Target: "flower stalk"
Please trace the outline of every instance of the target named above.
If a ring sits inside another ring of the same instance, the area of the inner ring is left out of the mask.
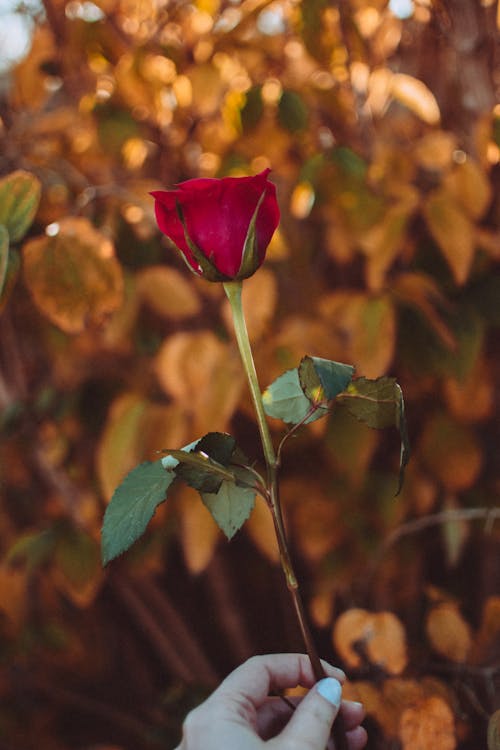
[[[300,629],[315,676],[317,680],[325,676],[307,621],[297,579],[294,570],[289,551],[279,495],[278,472],[278,461],[272,441],[265,413],[242,306],[242,281],[230,281],[223,285],[231,306],[236,338],[249,386],[256,414],[267,470],[266,500],[271,511],[280,554],[281,565],[293,602]]]

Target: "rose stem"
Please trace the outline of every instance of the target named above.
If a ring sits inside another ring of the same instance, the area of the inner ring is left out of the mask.
[[[295,575],[289,551],[280,502],[278,478],[278,463],[265,414],[242,306],[242,281],[230,281],[223,284],[227,296],[230,302],[236,337],[241,357],[247,377],[256,414],[267,470],[269,501],[280,553],[281,564],[292,599],[302,635],[311,663],[314,675],[318,681],[325,676],[307,621],[297,579]]]
[[[279,494],[278,471],[279,464],[272,441],[262,401],[261,393],[242,306],[242,281],[229,281],[222,284],[230,303],[237,343],[247,378],[255,410],[267,469],[268,495],[268,503],[272,516],[280,554],[281,567],[284,573],[288,589],[291,595],[296,615],[315,678],[319,681],[326,676],[318,655],[307,620],[297,580],[289,552]],[[337,750],[347,750],[347,741],[342,716],[338,715],[333,727],[333,734]]]

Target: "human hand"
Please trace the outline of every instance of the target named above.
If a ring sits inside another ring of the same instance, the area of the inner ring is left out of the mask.
[[[322,662],[326,677],[317,684],[308,657],[298,654],[275,654],[253,657],[230,674],[206,701],[188,714],[183,726],[183,738],[177,750],[326,750],[334,750],[335,746],[330,738],[332,724],[340,708],[343,715],[350,750],[362,750],[367,740],[366,731],[360,725],[365,713],[361,704],[348,701],[341,701],[341,684],[346,678],[342,671]],[[268,695],[298,686],[312,688],[304,698],[292,700],[297,709],[293,711],[279,698]]]

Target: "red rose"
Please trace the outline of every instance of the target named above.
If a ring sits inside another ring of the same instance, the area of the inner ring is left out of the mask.
[[[264,260],[266,249],[279,222],[280,217],[274,184],[267,179],[270,169],[252,177],[201,178],[189,180],[179,184],[176,189],[167,191],[154,191],[156,217],[159,228],[177,246],[191,270],[211,281],[225,281],[245,278],[253,274]]]

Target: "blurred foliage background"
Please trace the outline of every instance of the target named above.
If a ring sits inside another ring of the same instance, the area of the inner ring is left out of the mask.
[[[192,177],[252,174],[271,166],[283,217],[263,268],[245,284],[247,312],[262,388],[307,353],[354,364],[360,376],[397,376],[405,396],[413,454],[402,493],[397,499],[398,434],[371,431],[340,409],[306,429],[288,446],[283,463],[283,494],[294,551],[320,653],[346,669],[350,678],[346,694],[363,699],[368,709],[369,748],[435,749],[500,747],[500,621],[498,356],[500,225],[499,9],[496,0],[242,0],[45,0],[16,6],[32,30],[30,47],[17,65],[4,66],[0,81],[0,224],[0,269],[5,276],[0,319],[0,556],[0,749],[5,750],[149,750],[175,746],[185,711],[249,654],[303,649],[278,566],[270,519],[260,499],[250,520],[231,544],[225,543],[195,493],[185,488],[158,509],[146,537],[104,572],[99,561],[100,523],[113,489],[132,466],[163,448],[179,447],[210,430],[231,430],[249,455],[258,458],[258,438],[221,287],[193,278],[156,229],[149,192]],[[12,214],[36,206],[34,221]]]

